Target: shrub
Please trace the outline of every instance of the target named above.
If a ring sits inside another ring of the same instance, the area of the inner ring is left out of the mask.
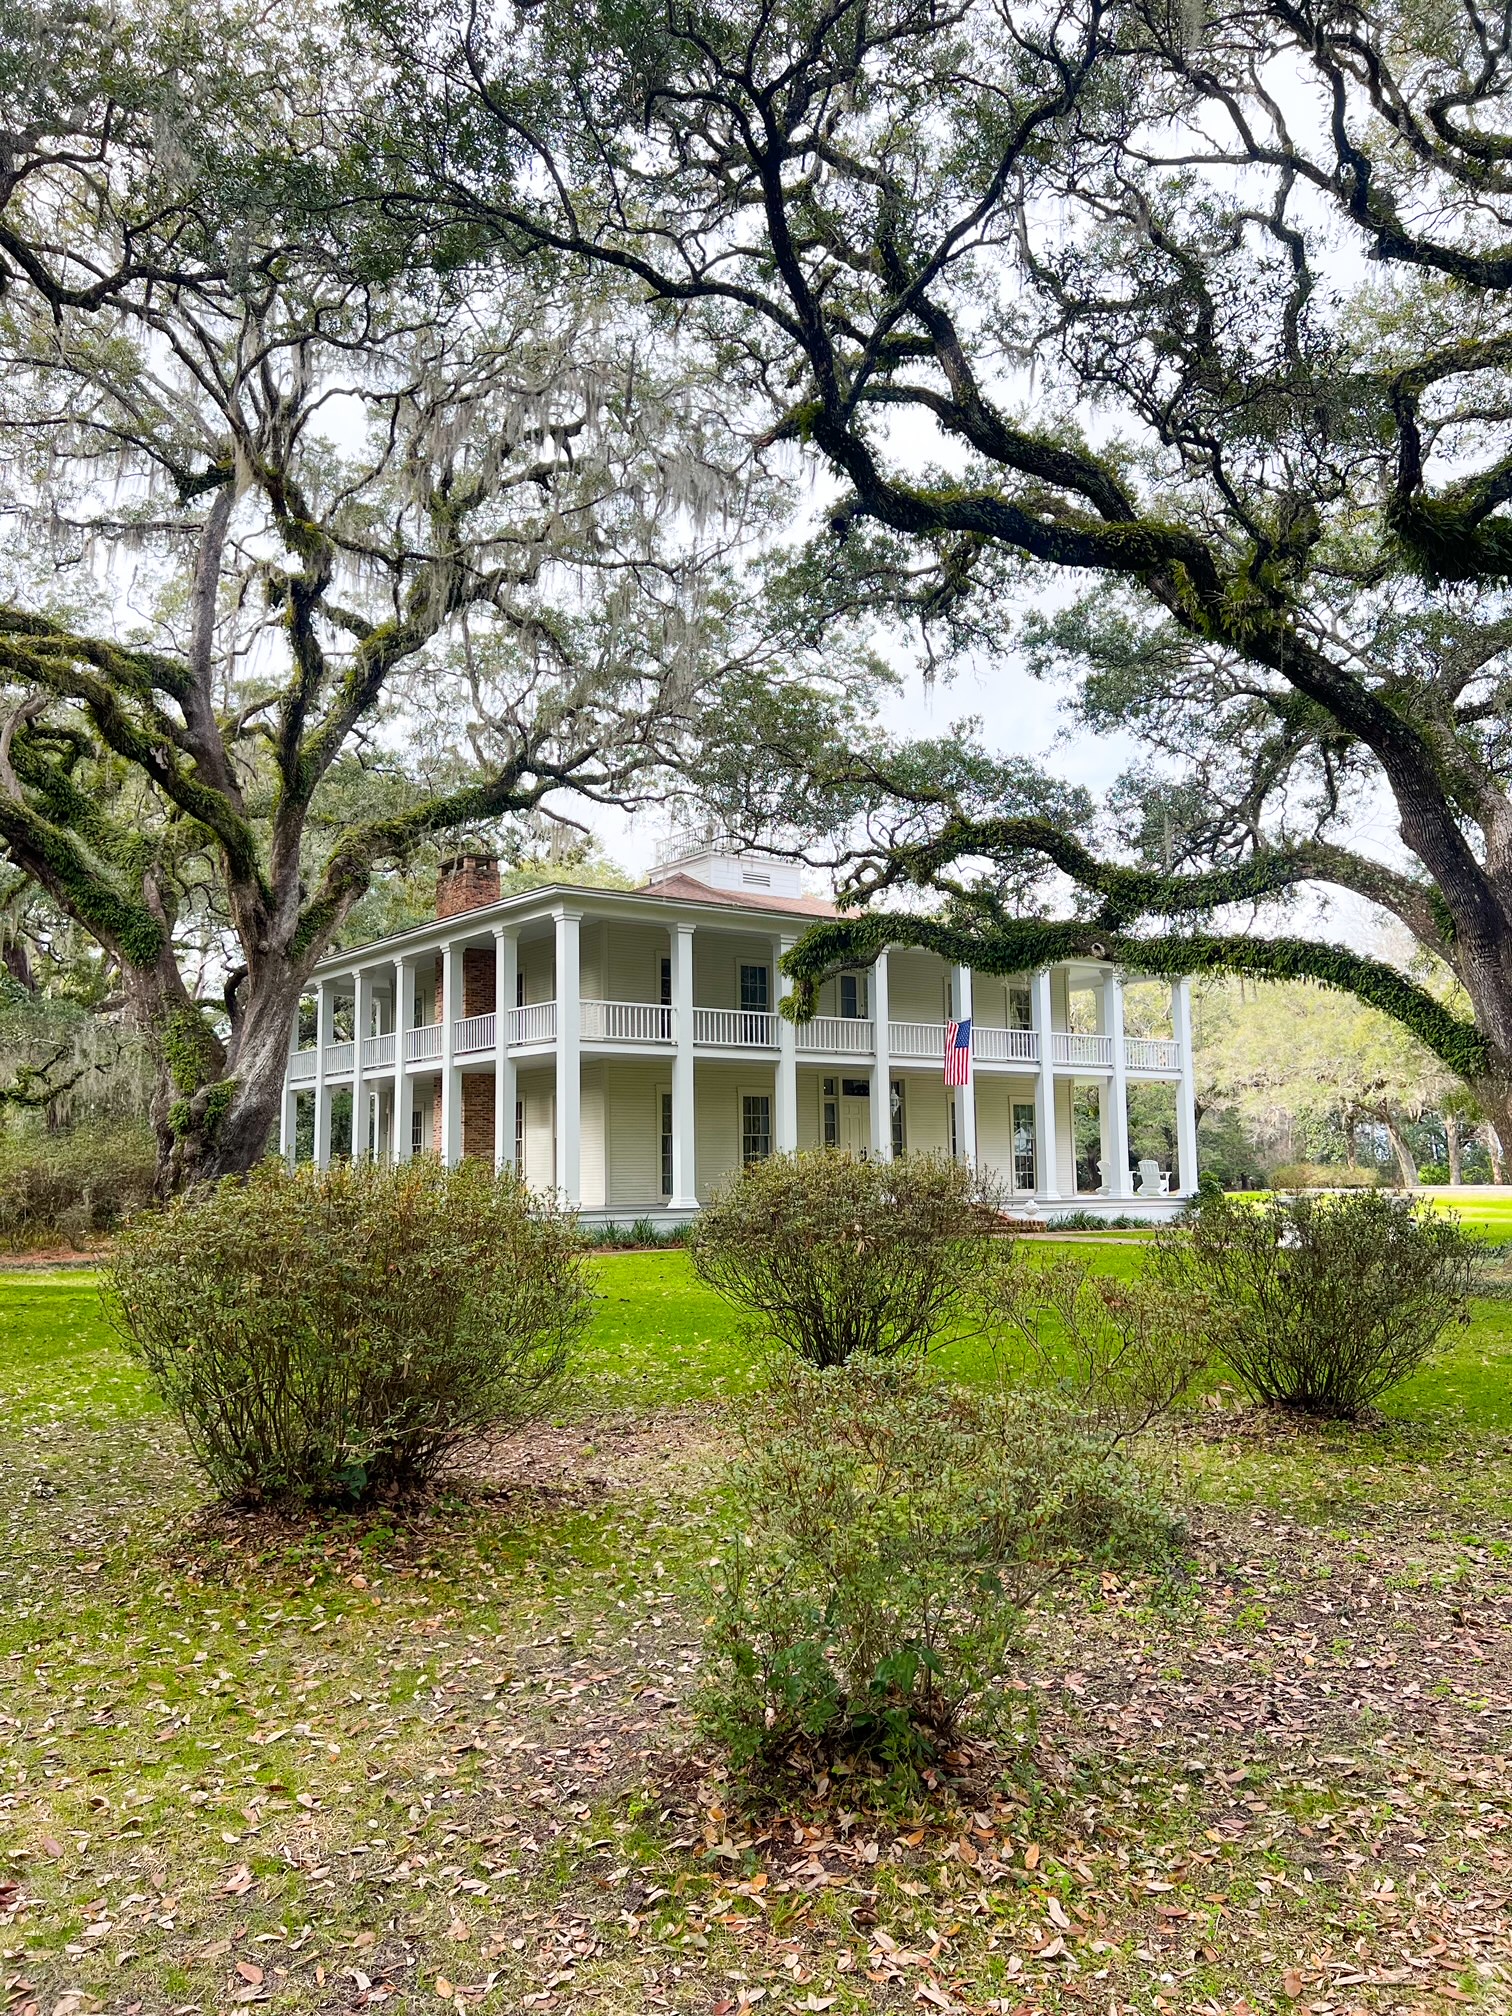
[[[934,1155],[865,1162],[833,1151],[773,1157],[752,1165],[720,1192],[696,1222],[689,1244],[700,1278],[751,1315],[753,1332],[771,1338],[817,1368],[839,1365],[858,1354],[881,1359],[924,1349],[958,1312],[969,1284],[990,1265],[991,1247],[983,1227],[1003,1228],[978,1178],[963,1164]]]
[[[1151,1276],[1131,1282],[1094,1271],[1090,1262],[1079,1258],[1031,1259],[1014,1246],[983,1284],[983,1300],[992,1328],[1025,1351],[1041,1379],[1070,1399],[1100,1430],[1116,1440],[1141,1433],[1178,1403],[1208,1361],[1207,1308],[1202,1295]]]
[[[1278,1166],[1271,1172],[1270,1187],[1277,1191],[1294,1192],[1318,1189],[1364,1189],[1380,1187],[1381,1177],[1377,1169],[1352,1165],[1334,1165],[1300,1162]]]
[[[108,1304],[128,1349],[144,1363],[184,1425],[197,1458],[221,1495],[238,1502],[297,1502],[404,1492],[428,1480],[450,1453],[494,1427],[537,1416],[555,1395],[590,1310],[584,1263],[570,1217],[538,1202],[519,1180],[472,1159],[449,1171],[426,1158],[395,1167],[340,1164],[325,1172],[268,1163],[244,1182],[226,1181],[133,1222],[107,1273]]]
[[[27,1131],[0,1135],[0,1241],[15,1250],[64,1240],[76,1246],[91,1236],[113,1232],[126,1216],[150,1202],[154,1194],[155,1144],[146,1126],[119,1122],[106,1127],[81,1126],[61,1135]]]
[[[861,1758],[913,1773],[970,1719],[991,1726],[993,1686],[1015,1641],[1020,1612],[1035,1593],[1082,1563],[1129,1566],[1169,1554],[1179,1530],[1139,1469],[1049,1398],[932,1383],[918,1365],[859,1360],[821,1372],[791,1360],[768,1392],[747,1404],[734,1485],[744,1530],[724,1563],[708,1629],[703,1721],[741,1767],[772,1771],[803,1758]]]
[[[1475,1246],[1456,1221],[1419,1202],[1365,1190],[1331,1198],[1269,1199],[1256,1204],[1208,1200],[1187,1231],[1159,1234],[1151,1260],[1157,1277],[1175,1292],[1195,1292],[1206,1298],[1209,1343],[1255,1399],[1321,1416],[1353,1420],[1434,1354],[1449,1323],[1464,1316]]]

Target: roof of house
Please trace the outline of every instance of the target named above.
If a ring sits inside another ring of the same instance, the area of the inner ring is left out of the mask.
[[[835,918],[842,914],[833,902],[825,898],[807,895],[792,897],[763,892],[759,894],[718,889],[679,871],[643,884],[634,893],[645,896],[769,911],[783,911],[814,918]]]

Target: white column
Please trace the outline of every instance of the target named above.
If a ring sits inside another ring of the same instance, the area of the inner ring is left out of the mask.
[[[966,1086],[956,1089],[958,1146],[961,1159],[974,1169],[977,1165],[975,1094],[975,1064],[973,1056],[968,1062],[968,1077]],[[958,1022],[972,1019],[972,977],[969,967],[957,966],[954,974],[955,1018]]]
[[[461,1159],[461,1077],[455,1063],[455,1025],[460,1016],[463,994],[463,947],[457,943],[448,943],[444,950],[441,992],[439,1008],[442,1021],[441,1092],[441,1155],[445,1167],[454,1167]]]
[[[1196,1109],[1193,1056],[1190,981],[1183,977],[1174,983],[1172,989],[1172,1012],[1173,1032],[1178,1046],[1179,1078],[1177,1101],[1178,1164],[1174,1188],[1185,1194],[1195,1194],[1198,1174]]]
[[[323,1169],[329,1166],[331,1133],[330,1097],[326,1081],[326,1051],[331,1039],[332,998],[330,981],[320,980],[316,988],[317,1012],[317,1047],[315,1089],[314,1156],[317,1166]]]
[[[369,1147],[366,1123],[366,1091],[363,1068],[363,1045],[371,1021],[373,996],[371,979],[367,972],[359,969],[354,976],[352,1104],[351,1159],[355,1162],[366,1157]]]
[[[391,1154],[396,1163],[410,1159],[412,1151],[413,1117],[413,1081],[407,1070],[407,1038],[412,1024],[414,1005],[414,964],[412,959],[402,958],[394,962],[394,1024],[395,1046],[393,1072],[393,1113],[391,1129]]]
[[[1106,1126],[1104,1130],[1106,1192],[1112,1197],[1127,1198],[1132,1195],[1129,1145],[1127,1067],[1122,976],[1115,969],[1104,981],[1102,1020],[1112,1043],[1112,1079],[1105,1092],[1109,1102]]]
[[[671,985],[675,1044],[673,1067],[672,1194],[668,1204],[675,1209],[696,1209],[698,1202],[695,1187],[695,1152],[693,952],[694,926],[678,923],[670,928]]]
[[[280,1099],[279,1155],[292,1166],[294,1162],[297,1137],[297,1095],[289,1086],[286,1080]]]
[[[779,1013],[776,1021],[778,1054],[775,1077],[774,1145],[777,1153],[795,1153],[798,1145],[796,1026]],[[781,959],[796,941],[792,936],[773,938],[772,945],[774,1003],[778,1008],[791,991],[791,982],[782,970]]]
[[[873,1157],[884,1160],[891,1159],[892,1149],[889,1017],[890,1013],[887,953],[884,949],[877,958],[870,977],[870,1008],[874,1034],[873,1089],[871,1123],[871,1144]]]
[[[1057,1166],[1055,1091],[1053,1052],[1051,976],[1047,969],[1036,972],[1032,979],[1032,1021],[1039,1039],[1039,1062],[1035,1096],[1036,1172],[1036,1195],[1056,1199],[1060,1194]]]
[[[556,912],[555,929],[557,1187],[570,1207],[580,1203],[581,1142],[580,1137],[581,1072],[580,1067],[581,1005],[580,970],[580,913],[565,911]]]
[[[517,1098],[516,1073],[510,1049],[510,1031],[517,990],[518,950],[517,931],[495,926],[496,971],[495,976],[495,1096],[494,1101],[495,1169],[500,1170],[515,1164],[515,1111]]]

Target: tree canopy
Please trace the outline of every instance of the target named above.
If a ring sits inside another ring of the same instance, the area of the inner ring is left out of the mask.
[[[755,624],[742,628],[725,561],[760,521],[766,495],[719,423],[717,383],[667,350],[608,276],[575,274],[540,256],[442,275],[372,229],[360,257],[329,228],[340,153],[320,127],[330,53],[276,9],[249,35],[260,59],[249,73],[231,17],[218,63],[156,65],[141,16],[132,35],[113,28],[74,97],[40,98],[36,173],[17,171],[2,196],[13,269],[0,304],[0,439],[8,536],[0,573],[0,841],[9,860],[104,948],[160,1063],[156,1110],[166,1183],[248,1167],[267,1147],[302,985],[374,878],[446,836],[486,834],[557,793],[624,803],[659,788],[682,751],[733,731],[745,693],[781,687],[785,665]],[[192,951],[217,946],[218,986]]]
[[[963,809],[940,790],[926,841],[857,883],[875,915],[815,933],[795,959],[800,1007],[817,973],[901,936],[1008,969],[1100,945],[1148,970],[1239,970],[1346,986],[1402,1020],[1505,1121],[1512,1088],[1512,777],[1504,695],[1512,474],[1506,93],[1510,60],[1473,8],[1263,6],[1241,11],[1140,4],[936,7],[927,0],[797,0],[780,7],[647,11],[610,0],[565,12],[467,7],[405,21],[425,46],[424,83],[394,127],[417,198],[505,246],[527,240],[627,276],[717,355],[753,435],[813,457],[837,485],[821,547],[950,650],[1023,651],[1072,680],[1083,720],[1132,728],[1146,751],[1098,825]],[[1315,941],[1232,927],[1233,906],[1309,886],[1346,887],[1391,913],[1460,981],[1470,1013],[1458,1014],[1393,967]],[[1056,925],[1017,916],[1024,863],[1056,870],[1079,893]],[[912,881],[951,899],[940,917],[876,910],[887,891]],[[1384,801],[1396,830],[1390,847],[1356,839]]]

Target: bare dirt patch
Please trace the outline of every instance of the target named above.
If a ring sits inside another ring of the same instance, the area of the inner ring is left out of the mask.
[[[627,1411],[560,1424],[537,1423],[477,1445],[457,1460],[455,1475],[493,1490],[527,1489],[580,1498],[625,1493],[684,1495],[704,1487],[729,1448],[724,1411],[716,1405],[694,1405],[652,1413]]]

